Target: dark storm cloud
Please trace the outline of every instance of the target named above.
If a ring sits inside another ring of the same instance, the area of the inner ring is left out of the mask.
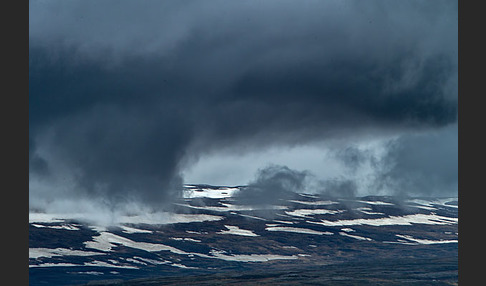
[[[356,186],[364,179],[368,180],[365,194],[382,193],[402,196],[457,196],[458,182],[458,124],[453,124],[448,126],[425,132],[415,132],[405,133],[393,139],[381,142],[380,151],[372,148],[350,146],[336,149],[331,153],[336,159],[344,165],[347,175],[346,177],[327,180],[320,183],[320,188],[330,191],[335,190],[339,192],[341,185]],[[355,187],[351,193],[356,193]],[[359,177],[364,173],[366,177]]]
[[[181,168],[206,152],[223,148],[249,150],[274,145],[289,145],[364,133],[379,134],[431,129],[457,122],[457,2],[389,1],[370,1],[365,5],[358,1],[263,1],[148,1],[138,4],[132,1],[31,1],[29,15],[29,143],[31,175],[52,176],[53,163],[60,162],[74,173],[78,192],[107,196],[115,200],[129,194],[151,202],[163,201],[174,196],[182,181]],[[53,151],[47,156],[41,152],[47,143]]]
[[[286,166],[272,165],[258,170],[255,179],[242,189],[235,197],[238,202],[245,204],[257,206],[270,206],[278,204],[280,200],[291,199],[294,193],[303,192],[307,184],[306,180],[311,174],[305,171],[292,170]]]
[[[457,194],[458,182],[458,148],[457,125],[453,125],[434,132],[423,134],[404,135],[392,142],[387,155],[383,159],[384,170],[376,177],[376,188],[386,188],[399,195],[448,196],[453,196]]]
[[[270,165],[257,171],[253,180],[251,181],[235,195],[236,201],[243,204],[267,208],[271,208],[271,206],[277,205],[283,200],[288,200],[293,199],[296,193],[317,193],[327,197],[340,198],[351,198],[356,196],[357,192],[357,186],[355,180],[344,178],[332,178],[324,180],[318,179],[314,174],[309,171],[301,171],[289,168],[288,166],[278,165]]]
[[[337,198],[351,198],[356,196],[357,192],[357,186],[355,181],[351,179],[339,178],[341,179],[333,179],[322,181],[320,183],[319,190],[318,188],[319,193],[323,194],[323,195],[332,197]]]
[[[369,161],[372,165],[376,166],[378,162],[376,161],[378,160],[370,150],[361,150],[354,146],[350,146],[343,149],[336,150],[333,154],[336,158],[343,163],[345,167],[354,173],[363,165]]]

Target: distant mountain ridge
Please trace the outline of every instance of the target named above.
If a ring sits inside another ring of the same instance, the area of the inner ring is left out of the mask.
[[[435,280],[451,282],[457,281],[457,268],[452,267],[457,260],[458,242],[458,198],[398,198],[391,196],[370,196],[340,199],[316,194],[303,194],[293,193],[273,206],[245,205],[234,197],[244,186],[233,187],[186,184],[182,198],[172,204],[170,211],[132,214],[121,216],[117,224],[107,226],[97,225],[71,214],[54,214],[35,212],[29,213],[29,285],[73,285],[104,280],[115,282],[128,280],[199,275],[226,275],[223,273],[252,273],[256,271],[281,272],[290,271],[321,271],[332,265],[347,265],[351,263],[373,263],[380,260],[393,261],[430,261],[446,259],[448,272]],[[426,276],[417,278],[419,282],[428,281]]]

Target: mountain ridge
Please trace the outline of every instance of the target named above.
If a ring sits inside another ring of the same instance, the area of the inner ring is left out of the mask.
[[[254,273],[254,271],[281,272],[324,270],[331,265],[343,265],[347,263],[376,263],[384,261],[402,260],[411,265],[416,261],[431,261],[449,257],[448,265],[457,261],[458,239],[458,217],[457,198],[396,198],[392,196],[369,196],[341,199],[315,194],[303,194],[293,193],[291,198],[280,199],[273,207],[243,204],[234,196],[242,187],[198,185],[186,184],[185,196],[173,204],[170,209],[162,212],[123,214],[114,225],[97,225],[70,214],[29,213],[29,285],[70,285],[94,283],[99,280],[121,281],[125,282],[137,279],[209,275],[223,275],[234,273]],[[457,267],[445,279],[449,282],[457,282]],[[318,274],[323,279],[332,279],[332,272]],[[350,267],[350,279],[356,269]]]

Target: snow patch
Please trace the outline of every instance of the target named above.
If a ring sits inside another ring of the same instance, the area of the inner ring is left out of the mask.
[[[421,208],[431,210],[436,210],[435,206],[437,205],[445,207],[458,208],[458,206],[449,204],[448,203],[457,201],[459,199],[455,198],[446,198],[442,199],[430,200],[418,199],[414,199],[408,200],[405,202],[417,204],[420,206],[414,206]]]
[[[181,264],[176,263],[173,263],[169,265],[171,266],[180,268],[189,269],[200,269],[197,267],[191,267]]]
[[[201,242],[201,240],[190,238],[180,238],[172,237],[169,239],[179,241],[184,241],[197,242],[197,243]]]
[[[372,239],[368,238],[355,235],[352,235],[345,232],[339,232],[340,235],[349,237],[359,240],[363,240],[372,241]]]
[[[59,214],[36,213],[33,213],[29,212],[29,223],[55,223],[64,222],[65,218],[63,218],[63,215]]]
[[[144,258],[136,256],[132,258],[151,264],[158,265],[163,264],[167,264],[171,262],[169,261],[167,261],[163,260],[163,261],[152,259]]]
[[[238,214],[241,216],[254,219],[265,221],[267,221],[266,219],[254,216],[243,214]]]
[[[115,265],[102,261],[94,261],[90,262],[86,262],[85,261],[84,266],[103,267],[119,268],[126,269],[139,269],[139,267],[126,265]]]
[[[289,211],[285,211],[286,214],[291,216],[302,217],[304,218],[312,215],[321,214],[336,214],[344,212],[343,210],[337,210],[319,209],[295,209],[297,210]]]
[[[80,230],[79,228],[72,224],[54,225],[44,225],[36,224],[32,223],[31,225],[38,228],[46,228],[57,229],[74,230]]]
[[[246,255],[248,254],[230,255],[226,254],[226,252],[222,251],[218,251],[213,249],[210,254],[219,259],[220,259],[228,261],[251,262],[264,262],[274,260],[298,259],[298,256],[294,255],[288,256],[281,255],[261,254],[252,254]]]
[[[202,232],[194,231],[186,230],[186,233],[191,234],[197,234],[199,235],[204,234],[208,234],[208,232]]]
[[[376,205],[394,205],[394,204],[386,202],[380,201],[367,201],[359,200],[358,202],[367,204]]]
[[[458,243],[458,240],[435,240],[421,239],[415,238],[409,235],[401,235],[397,234],[396,236],[407,240],[410,241],[414,242],[414,244],[434,244],[453,243]]]
[[[322,235],[333,235],[333,233],[331,232],[325,232],[317,231],[309,229],[302,228],[290,227],[276,226],[278,227],[266,227],[265,230],[270,231],[277,231],[290,232],[307,234]]]
[[[373,212],[371,208],[367,207],[361,207],[356,209],[356,210],[360,211],[365,214],[370,215],[383,215],[383,216],[386,214],[378,212]]]
[[[78,274],[93,275],[101,275],[105,274],[103,272],[93,271],[81,271],[79,272],[69,272],[72,273]]]
[[[456,218],[441,216],[432,213],[430,214],[416,214],[401,216],[392,216],[383,218],[373,219],[362,219],[340,220],[332,221],[326,220],[322,220],[319,222],[307,221],[311,223],[327,226],[339,226],[362,225],[380,226],[393,225],[403,225],[422,224],[437,225],[458,224],[458,219]]]
[[[121,224],[120,228],[122,228],[124,233],[132,234],[133,233],[153,233],[153,231],[140,229],[136,228],[129,227],[127,226],[122,226]]]
[[[227,230],[223,230],[219,232],[216,233],[219,234],[227,234],[245,236],[259,236],[252,231],[250,230],[240,229],[238,226],[224,225]]]
[[[209,188],[205,188],[193,190],[189,189],[183,190],[183,195],[182,193],[183,198],[199,198],[203,197],[210,198],[214,198],[218,199],[223,198],[228,198],[233,196],[235,192],[236,192],[240,189],[238,188],[234,188],[229,187],[225,188],[221,188],[215,189]],[[190,186],[194,188],[197,186]]]
[[[82,265],[75,264],[69,263],[43,263],[41,264],[37,264],[29,265],[29,268],[34,267],[67,267],[80,266],[84,266]]]
[[[122,215],[118,216],[110,223],[111,225],[130,224],[147,224],[156,225],[180,223],[202,222],[222,220],[224,217],[204,214],[182,214],[166,212],[156,212],[154,213],[147,213],[136,215]],[[47,214],[47,213],[29,213],[29,223],[61,223],[67,220],[82,220],[86,221],[86,214],[80,213]]]
[[[143,265],[149,265],[146,262],[140,261],[136,259],[132,258],[126,258],[125,260],[129,262],[130,262]]]
[[[162,244],[158,244],[142,242],[136,242],[124,237],[119,236],[108,232],[101,232],[99,236],[94,237],[92,241],[84,242],[86,248],[97,249],[106,252],[111,250],[118,245],[122,245],[128,247],[142,250],[150,252],[156,252],[166,250],[178,254],[188,254],[183,251],[173,247]]]
[[[295,224],[292,222],[288,221],[274,220],[274,222],[286,224]]]
[[[63,248],[49,249],[51,248],[29,248],[29,259],[36,259],[40,257],[44,257],[49,258],[56,256],[85,256],[104,255],[104,253],[88,251],[76,250],[69,249]]]

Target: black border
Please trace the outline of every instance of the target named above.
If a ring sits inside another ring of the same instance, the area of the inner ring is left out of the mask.
[[[484,53],[484,45],[482,40],[480,23],[484,16],[484,11],[477,6],[465,5],[473,2],[463,1],[459,3],[458,16],[458,45],[459,67],[458,76],[459,82],[458,107],[459,165],[459,188],[458,192],[459,200],[459,222],[458,226],[459,232],[459,285],[477,285],[479,281],[484,281],[484,257],[482,249],[484,245],[483,235],[485,201],[483,194],[484,184],[473,179],[484,177],[484,167],[479,164],[470,164],[475,161],[481,163],[478,159],[479,151],[483,149],[485,145],[483,131],[480,126],[476,125],[484,113],[481,109],[485,107],[480,98],[484,96],[484,90],[477,84],[485,79],[478,78],[484,75],[478,56]],[[470,129],[476,130],[475,134],[472,137]]]
[[[2,229],[3,265],[9,266],[2,271],[5,283],[19,285],[28,285],[29,281],[28,234],[28,189],[29,185],[28,176],[28,81],[29,59],[28,45],[29,39],[29,1],[8,1],[2,10],[2,25],[3,31],[2,36],[3,66],[1,107],[2,137],[2,161],[3,169],[1,194],[3,194],[1,219]]]

